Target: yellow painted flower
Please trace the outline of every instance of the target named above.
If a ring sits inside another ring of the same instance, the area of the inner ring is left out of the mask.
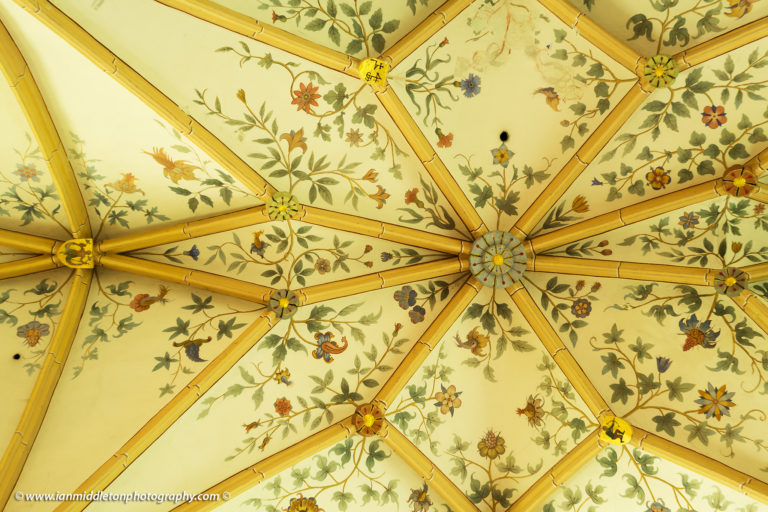
[[[289,153],[297,148],[302,149],[303,154],[307,151],[306,139],[303,135],[303,128],[297,131],[291,130],[290,133],[285,133],[280,136],[280,140],[284,140],[288,143],[288,147]]]
[[[648,84],[655,88],[666,88],[672,85],[678,75],[679,71],[675,60],[671,57],[664,55],[657,55],[647,61],[644,70],[644,77]]]
[[[578,213],[585,213],[589,211],[589,205],[584,195],[578,195],[573,199],[572,204],[572,210]]]
[[[728,0],[729,5],[726,8],[726,16],[737,18],[737,19],[742,17],[749,13],[752,9],[754,3],[760,0]]]
[[[462,400],[458,396],[462,393],[456,391],[456,388],[453,384],[446,388],[441,384],[441,391],[435,394],[435,399],[437,402],[433,405],[440,407],[440,412],[446,415],[449,411],[452,417],[455,411],[454,410],[462,405]]]
[[[529,395],[525,407],[516,411],[518,415],[523,415],[528,418],[529,426],[534,427],[541,425],[544,412],[542,408],[543,402],[541,398],[535,398],[531,395]]]
[[[324,510],[317,505],[316,498],[312,497],[305,498],[301,494],[296,498],[292,498],[289,503],[289,507],[284,512],[323,512]]]
[[[386,204],[386,200],[390,197],[390,194],[386,193],[385,189],[381,186],[377,184],[377,192],[373,194],[369,194],[369,197],[377,202],[377,209],[381,209]]]
[[[121,173],[122,177],[121,179],[115,182],[107,185],[125,194],[130,194],[138,192],[144,195],[144,191],[140,189],[136,186],[136,182],[138,179],[131,173]]]
[[[194,170],[199,168],[188,163],[184,160],[172,160],[163,148],[153,148],[153,152],[143,152],[146,154],[152,156],[157,163],[163,166],[163,172],[164,176],[176,184],[181,180],[188,180],[193,181],[199,179],[194,175]]]
[[[492,460],[505,452],[505,441],[500,434],[496,434],[490,429],[477,444],[478,450],[481,456],[486,457]]]
[[[266,204],[267,215],[272,220],[286,220],[295,218],[298,213],[300,205],[296,197],[288,192],[276,192]]]
[[[651,172],[646,173],[646,179],[651,187],[655,190],[659,190],[665,188],[665,186],[671,182],[671,178],[669,175],[670,171],[666,170],[662,167],[658,167],[654,168],[651,168]]]
[[[384,410],[376,403],[370,403],[358,406],[353,415],[353,424],[357,433],[364,437],[368,437],[376,435],[380,432],[384,425]]]

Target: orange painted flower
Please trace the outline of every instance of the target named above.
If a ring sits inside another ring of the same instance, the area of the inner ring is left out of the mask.
[[[453,384],[446,388],[441,383],[441,391],[436,393],[434,398],[437,402],[433,405],[440,407],[440,412],[444,414],[450,413],[452,417],[454,413],[454,410],[462,405],[462,401],[459,397],[462,392],[457,392],[456,388]]]
[[[363,137],[361,133],[358,129],[352,129],[346,133],[346,141],[351,145],[349,146],[359,147],[359,144],[363,141]]]
[[[23,326],[19,327],[17,330],[17,336],[24,339],[27,344],[31,347],[37,345],[41,337],[49,334],[49,324],[42,324],[36,321],[32,321]]]
[[[369,194],[369,197],[377,202],[377,209],[381,209],[384,205],[386,201],[390,196],[390,194],[386,193],[385,189],[379,185],[377,185],[377,192],[373,194]]]
[[[358,406],[353,416],[353,423],[357,433],[365,437],[369,437],[378,434],[384,425],[384,412],[380,406],[376,403],[370,403]]]
[[[715,129],[721,126],[727,122],[727,118],[724,107],[712,105],[713,106],[705,106],[702,113],[702,122],[710,128]]]
[[[274,404],[275,410],[280,416],[286,416],[292,411],[292,406],[289,400],[284,397],[277,399]]]
[[[723,176],[723,183],[726,193],[732,196],[739,197],[749,196],[758,186],[758,180],[756,174],[747,168],[737,165],[728,169],[727,173]]]
[[[451,147],[454,136],[452,133],[448,133],[450,134],[444,134],[440,136],[438,141],[437,146],[440,147],[446,148]]]
[[[665,186],[671,182],[671,178],[669,175],[670,171],[666,170],[662,167],[658,167],[654,168],[651,168],[651,172],[646,174],[646,179],[651,187],[655,190],[659,190],[665,188]]]
[[[311,81],[307,84],[300,83],[299,90],[293,90],[294,98],[291,104],[298,105],[297,110],[303,110],[309,114],[311,106],[318,106],[317,99],[321,97],[321,95],[317,94],[319,88],[314,86]]]
[[[138,188],[136,185],[137,178],[131,173],[121,173],[122,177],[121,179],[115,182],[107,185],[125,194],[130,194],[138,192],[144,195],[144,191]]]
[[[572,210],[577,213],[585,213],[589,211],[589,205],[584,195],[578,195],[573,199],[572,204]]]
[[[516,411],[518,415],[524,415],[528,420],[529,426],[534,427],[541,425],[544,412],[542,407],[543,403],[542,399],[534,397],[530,394],[524,408],[518,408]]]
[[[736,392],[726,392],[726,384],[717,388],[708,382],[707,390],[698,390],[698,394],[702,397],[694,402],[702,407],[697,412],[700,414],[705,414],[706,419],[715,418],[719,421],[724,416],[730,416],[730,408],[737,405],[731,400]]]

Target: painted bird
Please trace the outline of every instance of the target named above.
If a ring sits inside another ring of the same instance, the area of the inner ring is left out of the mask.
[[[348,346],[348,342],[345,336],[341,339],[344,345],[340,346],[334,341],[331,339],[335,336],[330,332],[322,333],[318,332],[314,335],[319,347],[312,353],[315,359],[322,359],[329,363],[333,361],[331,354],[339,354],[345,351]]]
[[[725,8],[731,11],[724,13],[730,17],[740,18],[747,14],[752,10],[753,4],[760,0],[729,0],[730,5]]]
[[[459,347],[468,349],[475,355],[481,357],[485,356],[484,350],[490,341],[489,337],[478,332],[478,327],[476,327],[468,333],[466,342],[462,341],[458,333],[456,334],[455,338]]]
[[[167,287],[160,285],[159,292],[155,297],[145,293],[135,295],[129,306],[137,312],[141,312],[149,309],[151,305],[158,303],[166,304],[169,300],[165,298],[169,291]]]
[[[181,179],[193,181],[199,179],[194,175],[194,170],[200,168],[189,164],[184,160],[172,160],[167,154],[163,148],[153,148],[153,153],[145,152],[144,153],[152,156],[155,161],[164,167],[163,172],[164,176],[168,178],[176,185]]]
[[[559,105],[560,99],[555,89],[551,87],[541,88],[536,90],[533,94],[542,94],[545,96],[545,100],[548,106],[549,106],[555,111],[559,112]]]
[[[213,337],[209,336],[206,338],[194,339],[190,339],[179,343],[173,342],[173,347],[184,347],[186,355],[191,361],[198,362],[202,362],[207,361],[200,358],[199,353],[200,345],[211,341]]]

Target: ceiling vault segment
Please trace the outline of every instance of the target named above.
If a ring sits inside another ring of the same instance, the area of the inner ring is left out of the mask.
[[[204,394],[262,339],[277,322],[276,318],[271,311],[263,310],[258,318],[249,326],[162,408],[128,441],[81,485],[73,493],[84,493],[103,490],[149,447]],[[56,511],[81,511],[91,502],[85,501],[70,501],[60,504]]]
[[[615,261],[542,255],[536,257],[532,263],[529,259],[528,271],[538,272],[559,273],[595,277],[603,277],[653,281],[692,285],[706,286],[714,284],[714,278],[719,269],[700,268],[672,265],[645,263],[638,263]],[[761,267],[768,265],[760,263]]]
[[[737,28],[700,44],[684,50],[673,56],[676,61],[680,71],[687,69],[723,55],[729,52],[768,36],[768,17],[764,17],[745,25]]]
[[[610,408],[560,338],[534,301],[530,294],[520,281],[506,289],[528,323],[554,360],[560,368],[575,390],[596,418],[605,412],[611,412]]]
[[[58,268],[62,265],[55,256],[49,255],[41,255],[33,257],[4,263],[0,264],[0,279],[4,279],[23,276]]]
[[[157,2],[223,28],[297,56],[314,63],[346,74],[359,79],[358,70],[359,60],[353,57],[299,37],[294,34],[260,22],[253,18],[225,7],[209,0],[154,0]]]
[[[239,495],[268,479],[316,454],[353,435],[352,416],[349,416],[260,461],[227,478],[202,493],[219,493],[226,492],[230,493],[230,499]],[[185,503],[172,510],[176,512],[204,511],[216,509],[220,503],[199,501],[200,502]]]
[[[621,127],[645,100],[649,93],[643,90],[640,83],[636,83],[604,119],[576,153],[553,178],[530,206],[517,221],[512,229],[512,233],[525,238],[595,158],[603,148],[616,134]]]
[[[266,202],[276,190],[272,187],[226,145],[193,118],[187,114],[169,98],[66,15],[47,0],[13,0],[19,5],[52,30],[143,102],[212,158],[260,199]]]
[[[645,451],[719,483],[764,504],[768,504],[768,483],[759,480],[688,448],[663,438],[633,425],[633,433],[630,443],[635,446]]]
[[[428,279],[432,279],[459,273],[467,270],[469,266],[467,257],[451,257],[440,260],[408,266],[337,281],[305,287],[297,290],[302,306],[336,299],[353,295]]]
[[[638,74],[643,57],[622,40],[614,36],[601,27],[567,0],[538,0],[539,2],[569,27],[576,31],[579,35],[591,43],[607,55],[633,73]]]
[[[768,203],[768,185],[760,183],[758,188],[749,194],[749,198],[762,203]]]
[[[473,3],[476,0],[447,0],[416,27],[398,41],[391,47],[383,52],[380,58],[389,60],[390,66],[390,70],[399,64],[415,51],[431,37]]]
[[[244,281],[215,274],[173,265],[114,254],[103,254],[98,257],[97,264],[111,269],[140,275],[202,289],[266,305],[275,289]]]
[[[42,155],[47,164],[67,217],[71,233],[73,238],[87,238],[91,236],[91,228],[84,200],[67,155],[43,97],[26,62],[5,26],[0,21],[0,66],[23,111],[40,149]]]
[[[386,433],[383,437],[384,442],[410,467],[429,485],[430,490],[440,495],[453,510],[464,512],[480,511],[457,485],[439,469],[427,456],[393,425],[386,422]]]
[[[602,451],[597,438],[596,431],[593,431],[545,473],[508,508],[506,512],[530,512],[538,509],[542,503],[564,483]]]
[[[47,254],[54,254],[58,248],[61,241],[0,228],[0,239],[4,246],[34,253]]]
[[[16,430],[0,462],[0,508],[4,508],[19,477],[41,426],[67,359],[79,326],[80,320],[85,308],[93,272],[89,269],[77,269],[67,296],[60,321],[55,330],[43,363]]]
[[[384,91],[376,92],[376,95],[434,181],[459,216],[466,227],[472,234],[476,238],[485,234],[488,230],[474,207],[443,162],[437,155],[429,142],[394,91],[388,84]]]
[[[759,326],[762,331],[768,335],[768,306],[752,290],[745,290],[739,295],[732,298],[735,304],[744,311],[745,314]]]

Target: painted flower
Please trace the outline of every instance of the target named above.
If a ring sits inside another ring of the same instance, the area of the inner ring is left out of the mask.
[[[466,79],[460,81],[460,86],[465,96],[469,98],[473,97],[480,93],[481,87],[480,89],[481,78],[471,73]]]
[[[644,70],[644,77],[647,83],[656,88],[665,88],[670,86],[675,80],[679,72],[678,67],[674,59],[665,55],[657,55],[647,61]]]
[[[136,185],[137,178],[131,173],[121,173],[122,178],[115,182],[108,184],[107,185],[122,193],[127,194],[139,193],[144,194],[144,191],[138,188]]]
[[[34,167],[20,164],[17,164],[17,168],[15,172],[18,174],[23,181],[30,181],[39,182],[39,177],[42,173]]]
[[[303,127],[297,131],[292,129],[289,133],[283,133],[280,137],[281,140],[285,140],[288,144],[288,148],[289,152],[293,151],[296,149],[301,149],[304,154],[308,150],[306,143],[307,139],[303,133]]]
[[[671,512],[669,508],[665,506],[663,500],[660,498],[649,505],[647,503],[647,508],[646,512]]]
[[[294,218],[298,213],[300,206],[296,197],[288,192],[276,192],[266,204],[266,208],[268,216],[271,220],[278,220],[280,221]]]
[[[762,215],[766,208],[766,205],[762,203],[759,203],[754,205],[754,209],[753,210],[755,215]]]
[[[278,21],[284,22],[288,19],[287,18],[286,16],[277,14],[273,9],[272,18],[273,23],[277,22]]]
[[[737,18],[737,19],[742,17],[750,12],[754,3],[760,0],[728,0],[729,5],[725,8],[727,9],[726,16]]]
[[[444,134],[440,128],[437,128],[435,131],[438,137],[438,141],[437,146],[440,147],[447,148],[452,146],[453,139],[454,137],[453,133]]]
[[[728,169],[722,180],[726,193],[732,196],[741,197],[750,195],[758,186],[758,182],[757,177],[753,171],[747,168],[737,165]]]
[[[747,288],[749,275],[745,272],[737,268],[729,267],[718,272],[714,279],[714,284],[715,290],[719,293],[731,297],[739,296],[743,290]]]
[[[444,40],[439,43],[439,47],[443,47],[449,44],[449,41],[447,37],[445,37]]]
[[[730,407],[737,405],[731,400],[736,392],[726,392],[726,385],[723,385],[718,388],[714,387],[711,383],[708,383],[707,390],[698,390],[698,394],[702,397],[694,401],[702,407],[697,412],[704,415],[708,419],[715,417],[719,421],[722,416],[730,416]]]
[[[351,129],[346,135],[346,141],[351,145],[349,146],[359,147],[359,144],[363,141],[363,137],[361,133],[358,129]]]
[[[319,274],[325,274],[331,270],[331,265],[328,259],[323,258],[319,258],[315,263],[315,268]]]
[[[524,408],[518,408],[516,411],[518,415],[523,415],[527,417],[529,426],[534,427],[541,425],[544,412],[542,407],[543,403],[542,399],[533,397],[532,395],[529,395],[527,402]]]
[[[436,393],[435,396],[436,403],[434,405],[440,408],[440,413],[445,414],[450,413],[452,417],[454,414],[454,409],[461,407],[462,401],[459,397],[462,393],[456,391],[456,387],[453,384],[446,388],[441,384],[441,391]]]
[[[414,306],[414,308],[409,312],[409,316],[411,320],[411,322],[415,324],[423,321],[425,317],[426,312],[424,308],[420,306]]]
[[[357,433],[365,437],[376,435],[380,432],[384,425],[384,411],[378,403],[374,402],[358,406],[353,415],[353,424]]]
[[[190,250],[184,252],[183,254],[191,257],[194,261],[198,261],[198,260],[200,253],[199,249],[197,247],[195,243]]]
[[[505,452],[505,441],[500,434],[496,434],[490,429],[477,444],[478,450],[481,456],[486,457],[492,460]]]
[[[274,292],[271,296],[267,307],[276,314],[277,318],[284,319],[293,316],[297,311],[299,304],[299,298],[296,293],[288,290],[279,290]]]
[[[297,105],[297,110],[303,110],[307,113],[310,113],[310,106],[318,106],[317,99],[321,97],[321,95],[317,94],[319,88],[314,86],[311,81],[307,84],[301,83],[298,90],[293,91],[294,98],[291,104]]]
[[[492,155],[494,164],[498,164],[505,168],[509,165],[509,162],[514,153],[509,150],[505,143],[503,143],[497,148],[491,150]]]
[[[410,204],[415,203],[419,208],[423,208],[424,204],[418,197],[419,188],[414,188],[405,192],[405,204]]]
[[[413,502],[413,508],[412,512],[427,512],[429,508],[433,504],[428,495],[428,486],[425,482],[421,489],[411,489],[411,493],[408,500],[408,503]]]
[[[588,299],[581,298],[574,301],[571,308],[571,313],[578,318],[584,318],[588,316],[591,312],[592,308],[591,303]]]
[[[692,229],[695,225],[699,224],[699,216],[693,212],[687,213],[689,212],[684,212],[682,216],[679,217],[679,224],[685,229]]]
[[[368,197],[375,200],[377,204],[376,208],[381,209],[386,204],[386,200],[390,197],[390,194],[386,193],[385,189],[381,186],[377,184],[377,192],[372,194],[368,194]]]
[[[665,186],[671,182],[671,179],[669,175],[670,171],[666,170],[662,167],[658,167],[654,168],[651,168],[651,172],[646,174],[646,179],[651,187],[655,190],[659,190],[665,188]]]
[[[376,183],[378,174],[374,169],[369,169],[363,177],[362,180],[368,181],[372,183]]]
[[[705,106],[702,113],[702,122],[710,128],[715,129],[721,126],[727,122],[727,118],[724,107],[712,105],[713,106]]]
[[[312,497],[305,498],[301,493],[299,496],[291,499],[289,503],[289,507],[284,512],[324,512],[324,510],[317,505],[316,498]]]
[[[391,253],[387,252],[382,252],[381,255],[381,260],[382,262],[386,262],[392,258],[393,256]]]
[[[41,337],[49,334],[49,324],[42,324],[37,321],[33,321],[17,328],[17,336],[25,339],[25,342],[28,346],[33,347],[37,345]]]
[[[253,233],[254,239],[251,245],[250,250],[250,254],[256,254],[263,259],[266,249],[271,245],[269,243],[261,240],[261,236],[263,233],[263,231],[257,231]]]
[[[284,397],[279,398],[274,402],[275,412],[281,416],[287,416],[291,412],[292,408],[290,401]]]
[[[718,337],[721,331],[716,332],[710,329],[711,319],[700,323],[694,313],[690,318],[679,320],[679,329],[687,336],[683,348],[684,352],[694,347],[700,345],[704,348],[714,348]]]
[[[657,369],[659,373],[665,373],[669,368],[672,362],[669,358],[659,357],[657,357],[656,360],[657,365]]]
[[[589,211],[589,205],[584,195],[578,195],[573,199],[571,208],[574,212],[579,213],[585,213]]]
[[[395,291],[394,298],[402,309],[407,309],[412,306],[416,304],[416,300],[417,292],[409,286],[404,286],[399,290]]]

